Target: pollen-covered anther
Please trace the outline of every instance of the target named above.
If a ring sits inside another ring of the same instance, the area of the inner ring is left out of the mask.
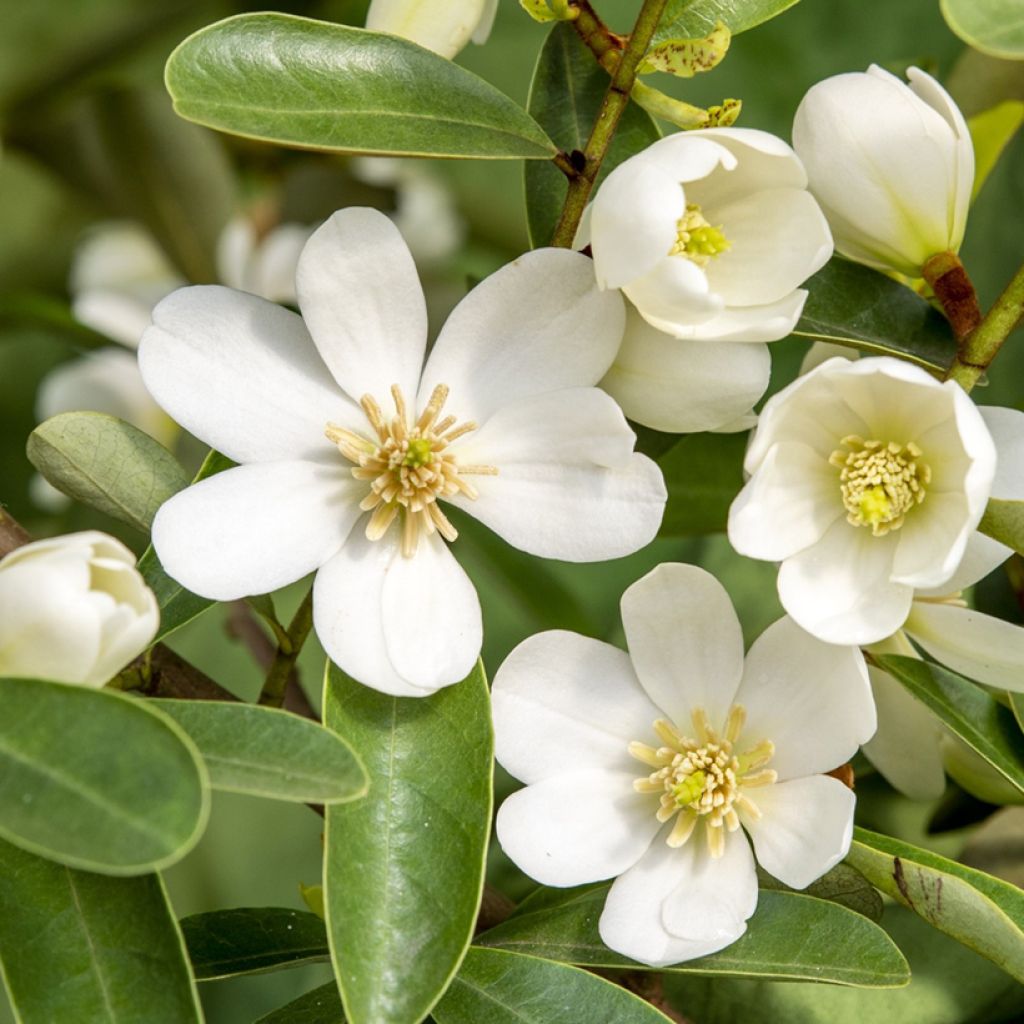
[[[706,266],[710,260],[729,250],[732,246],[723,233],[722,225],[712,226],[704,216],[699,205],[688,203],[683,216],[677,221],[677,239],[668,254],[685,257],[701,267]]]
[[[923,451],[912,442],[903,445],[850,435],[843,438],[840,447],[831,454],[829,462],[840,470],[840,489],[848,520],[854,526],[869,526],[875,536],[881,536],[902,526],[908,513],[925,499],[927,487],[931,480],[931,469],[922,459]]]
[[[629,744],[628,751],[635,758],[653,769],[651,774],[633,782],[636,792],[660,796],[659,805],[655,813],[658,821],[664,823],[676,819],[666,838],[669,847],[679,847],[687,842],[699,820],[703,820],[711,856],[720,857],[724,851],[725,833],[734,831],[740,827],[738,809],[755,818],[760,818],[760,811],[744,790],[775,783],[776,771],[764,767],[774,754],[774,746],[766,739],[740,754],[733,753],[745,721],[745,712],[741,704],[730,707],[721,737],[711,726],[706,712],[699,708],[692,710],[692,725],[696,739],[686,736],[673,724],[661,718],[653,724],[653,731],[663,745],[656,747],[637,741]]]
[[[408,558],[415,553],[421,536],[439,532],[448,542],[456,539],[458,533],[437,502],[460,493],[473,500],[479,493],[464,477],[472,475],[495,475],[498,469],[488,465],[461,465],[449,445],[477,428],[472,420],[459,425],[453,416],[438,418],[449,394],[447,385],[437,385],[419,418],[412,422],[400,387],[396,384],[390,389],[396,413],[388,420],[373,396],[366,395],[359,401],[375,436],[370,438],[329,422],[325,434],[345,459],[353,463],[352,476],[369,483],[369,491],[360,504],[361,510],[371,512],[365,531],[370,541],[382,538],[396,518],[401,520],[401,551]]]

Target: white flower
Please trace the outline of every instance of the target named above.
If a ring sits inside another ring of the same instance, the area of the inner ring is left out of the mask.
[[[707,341],[768,342],[787,336],[799,318],[807,294],[797,287],[829,260],[833,246],[825,219],[807,188],[805,171],[791,148],[769,133],[748,129],[721,128],[684,132],[668,136],[618,166],[602,184],[584,217],[576,245],[591,245],[597,279],[603,288],[620,288],[651,325],[678,338]]]
[[[0,676],[47,679],[98,687],[106,683],[149,645],[158,630],[159,614],[156,600],[135,567],[135,556],[116,539],[100,532],[89,531],[26,544],[0,560]]]
[[[467,676],[481,648],[480,609],[475,590],[444,542],[457,535],[438,498],[470,513],[513,545],[538,556],[585,562],[623,556],[652,540],[660,522],[666,493],[658,466],[633,450],[634,437],[616,403],[594,386],[608,368],[622,335],[623,313],[620,297],[597,290],[589,259],[566,250],[542,249],[528,254],[485,280],[453,311],[424,366],[427,331],[425,301],[409,251],[391,221],[375,210],[349,209],[337,213],[313,234],[300,259],[297,280],[302,317],[253,296],[219,287],[186,288],[160,303],[140,349],[140,362],[147,385],[178,423],[241,465],[186,489],[163,506],[154,521],[153,542],[167,573],[198,594],[224,600],[272,591],[318,569],[313,596],[315,629],[332,660],[361,682],[396,695],[422,696]]]
[[[218,239],[217,260],[218,277],[222,283],[236,289],[249,292],[274,302],[296,304],[295,277],[299,256],[314,229],[310,226],[292,223],[281,224],[272,228],[261,238],[253,221],[246,217],[236,217],[227,224]]]
[[[880,357],[850,362],[842,358],[826,361],[770,399],[763,410],[744,462],[750,479],[730,508],[728,531],[733,548],[749,557],[782,562],[777,584],[783,607],[804,629],[831,643],[873,643],[888,637],[905,623],[916,590],[940,587],[951,579],[981,518],[991,492],[996,466],[996,448],[982,415],[956,382],[939,383],[922,369],[892,358]]]
[[[967,124],[952,98],[931,76],[916,68],[908,69],[909,85],[873,64],[866,73],[846,73],[826,79],[811,88],[797,110],[793,128],[794,147],[807,170],[811,189],[826,213],[839,253],[870,266],[920,277],[922,265],[934,254],[958,250],[963,239],[974,174],[974,152]]]
[[[490,33],[498,7],[498,0],[371,0],[366,22],[366,29],[402,36],[451,60],[470,40],[477,44],[485,43]]]
[[[505,800],[496,819],[501,847],[522,870],[545,885],[567,887],[616,876],[600,920],[600,936],[610,948],[654,967],[694,958],[722,949],[740,936],[757,904],[757,881],[750,841],[763,868],[787,885],[803,889],[845,856],[852,835],[854,796],[842,783],[823,774],[845,763],[875,728],[875,716],[861,651],[823,644],[784,618],[769,627],[753,645],[744,663],[741,627],[723,587],[705,571],[689,565],[663,564],[625,591],[621,612],[630,654],[598,641],[558,630],[535,635],[516,648],[496,674],[492,691],[497,760],[527,787]]]

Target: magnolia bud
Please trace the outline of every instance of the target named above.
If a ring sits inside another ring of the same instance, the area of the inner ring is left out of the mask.
[[[451,60],[471,40],[479,44],[485,42],[490,32],[497,9],[497,0],[372,0],[367,16],[366,28],[375,31],[391,33],[406,38]]]
[[[122,543],[99,531],[87,531],[27,544],[0,560],[0,676],[46,679],[101,687],[150,644],[160,623],[156,599],[136,568],[134,556]]]

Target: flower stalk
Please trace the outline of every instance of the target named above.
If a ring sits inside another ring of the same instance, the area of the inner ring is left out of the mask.
[[[282,637],[266,677],[258,699],[259,705],[281,708],[284,702],[288,681],[300,653],[312,627],[313,592],[311,587],[288,626],[287,635]]]

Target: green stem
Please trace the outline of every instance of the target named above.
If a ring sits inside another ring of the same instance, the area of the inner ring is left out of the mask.
[[[1005,341],[1024,318],[1024,265],[1022,265],[1013,278],[977,327],[963,342],[955,360],[946,375],[946,379],[956,380],[968,393],[989,366]]]
[[[551,242],[553,246],[570,247],[604,159],[614,136],[619,120],[629,102],[638,67],[648,49],[666,4],[668,0],[644,0],[632,33],[617,63],[608,89],[584,152],[585,162],[582,170],[570,183],[561,215]]]
[[[268,671],[257,702],[261,705],[279,708],[283,705],[288,681],[300,653],[312,627],[312,589],[310,589],[288,626],[286,643],[282,640]]]

